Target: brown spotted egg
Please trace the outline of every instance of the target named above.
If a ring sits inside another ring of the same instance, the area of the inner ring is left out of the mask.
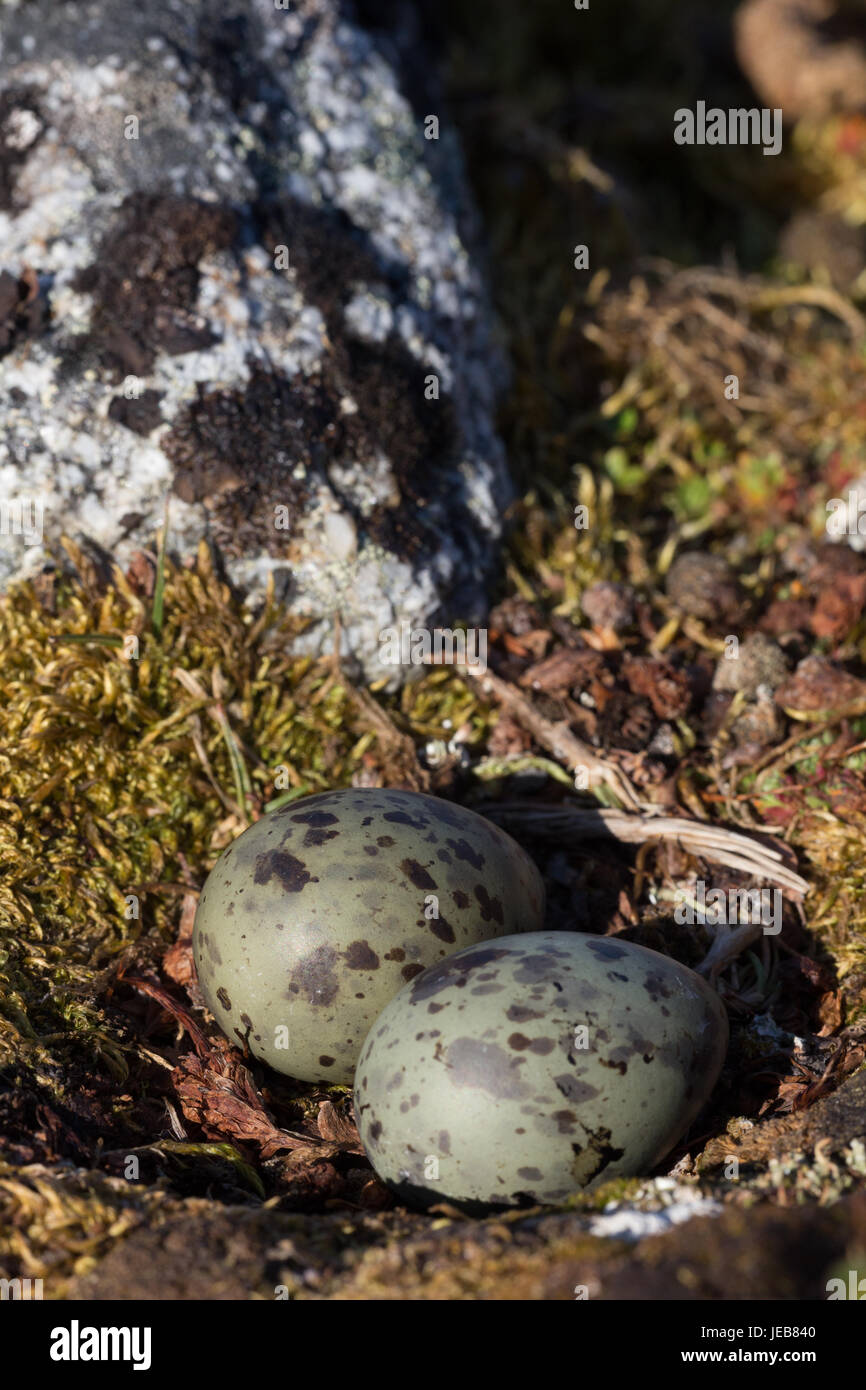
[[[383,1008],[408,981],[455,951],[494,937],[541,926],[544,912],[544,887],[534,863],[507,834],[472,811],[428,795],[403,790],[347,789],[312,795],[265,816],[240,835],[218,860],[203,888],[194,925],[194,960],[206,1004],[227,1036],[279,1071],[306,1081],[351,1082],[362,1041]]]
[[[444,1200],[470,1211],[529,1203],[559,1203],[577,1190],[615,1178],[649,1172],[683,1135],[714,1088],[725,1055],[728,1033],[726,1013],[715,991],[690,970],[657,952],[618,939],[568,932],[535,932],[470,946],[421,973],[386,1006],[366,1040],[357,1066],[354,1105],[362,1141],[377,1174],[406,1200],[421,1206]]]

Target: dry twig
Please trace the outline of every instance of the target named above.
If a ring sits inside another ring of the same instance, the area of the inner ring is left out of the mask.
[[[585,768],[590,782],[602,783],[626,806],[636,810],[642,805],[640,798],[627,776],[617,767],[597,754],[589,745],[575,735],[564,721],[554,723],[544,718],[534,707],[532,703],[513,686],[488,671],[480,673],[461,663],[458,668],[465,677],[472,680],[483,692],[492,693],[503,707],[545,748],[566,765],[569,771]]]
[[[644,807],[641,816],[617,810],[585,808],[568,806],[542,807],[526,802],[506,802],[487,805],[484,812],[489,818],[520,826],[530,832],[537,830],[558,838],[572,836],[576,838],[611,837],[626,843],[638,844],[671,839],[687,852],[748,874],[756,879],[774,883],[793,900],[800,900],[808,890],[808,882],[785,864],[782,852],[742,833],[679,816],[652,812],[652,808]]]

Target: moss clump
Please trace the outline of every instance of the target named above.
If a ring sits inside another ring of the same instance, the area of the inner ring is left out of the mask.
[[[94,1173],[75,1175],[65,1172],[54,1172],[37,1164],[18,1169],[0,1160],[0,1273],[3,1277],[45,1280],[44,1297],[63,1297],[70,1278],[88,1272],[115,1243],[152,1216],[167,1196],[158,1190],[142,1188]]]
[[[93,1077],[125,1081],[139,1047],[128,1019],[112,1006],[109,985],[133,955],[138,966],[154,964],[175,937],[183,894],[198,889],[220,850],[253,819],[284,799],[360,780],[386,780],[395,747],[409,757],[394,719],[411,731],[415,711],[426,734],[445,718],[484,728],[481,706],[451,672],[434,672],[404,695],[391,716],[349,685],[333,661],[297,656],[291,647],[299,626],[269,600],[257,616],[248,611],[218,578],[205,545],[188,567],[166,563],[161,585],[147,562],[104,583],[87,556],[67,542],[72,566],[16,587],[0,599],[0,1062],[8,1081],[26,1072],[56,1100],[69,1095],[72,1062]]]
[[[645,1185],[646,1180],[639,1177],[633,1178],[614,1178],[587,1192],[577,1192],[563,1204],[564,1209],[589,1213],[600,1212],[609,1204],[627,1202],[633,1199]]]

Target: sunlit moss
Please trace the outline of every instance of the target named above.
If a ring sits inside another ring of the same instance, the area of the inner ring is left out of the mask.
[[[269,601],[257,616],[245,609],[216,577],[206,546],[191,567],[167,566],[161,635],[154,634],[149,608],[119,572],[111,585],[99,584],[85,556],[69,545],[77,570],[60,573],[52,593],[26,582],[0,598],[0,1065],[26,1064],[61,1092],[65,1083],[57,1062],[72,1055],[97,1072],[125,1078],[134,1041],[104,1003],[106,982],[120,958],[154,962],[175,936],[184,882],[199,886],[218,853],[245,824],[283,797],[349,784],[356,774],[385,766],[387,757],[354,692],[332,661],[293,655],[292,637],[298,627]],[[452,670],[436,670],[392,699],[393,717],[418,738],[468,723],[476,739],[486,731],[489,715]],[[138,642],[138,655],[125,660],[123,643]]]

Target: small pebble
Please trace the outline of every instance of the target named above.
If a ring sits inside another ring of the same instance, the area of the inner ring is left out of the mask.
[[[581,609],[595,627],[620,632],[632,623],[634,616],[633,598],[630,589],[620,584],[602,581],[594,584],[585,590],[581,598]]]
[[[713,682],[714,691],[742,692],[749,698],[755,698],[761,687],[767,687],[771,693],[789,677],[789,666],[783,651],[776,642],[761,633],[754,633],[740,642],[736,656],[722,656],[717,666]]]
[[[732,619],[741,608],[741,595],[735,574],[726,560],[720,556],[698,552],[689,552],[678,557],[669,570],[666,581],[666,590],[670,599],[686,614],[717,623]]]

